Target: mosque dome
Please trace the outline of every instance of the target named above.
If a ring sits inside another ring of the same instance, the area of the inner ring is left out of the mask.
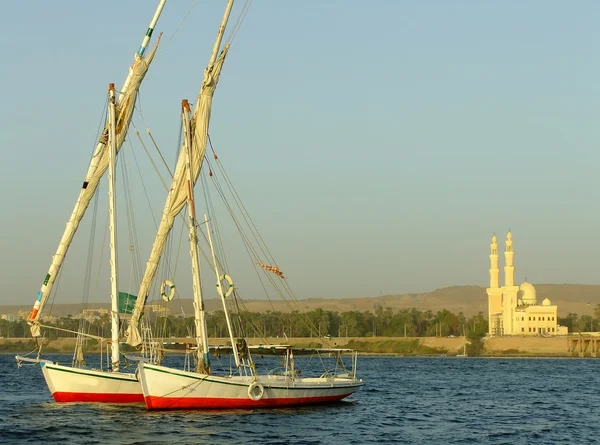
[[[536,305],[537,303],[536,292],[535,288],[532,284],[525,281],[520,285],[519,289],[518,296],[524,304],[529,305]]]
[[[551,306],[551,300],[549,298],[545,298],[542,303],[542,306]]]

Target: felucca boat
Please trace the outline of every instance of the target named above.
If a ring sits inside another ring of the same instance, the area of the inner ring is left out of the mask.
[[[338,401],[351,395],[363,385],[363,380],[356,377],[357,354],[354,350],[333,348],[298,350],[289,345],[249,346],[245,336],[245,327],[242,318],[231,313],[231,309],[242,304],[231,276],[226,272],[223,259],[217,255],[208,216],[201,222],[197,221],[194,194],[194,188],[203,162],[208,162],[205,157],[213,96],[229,45],[219,52],[233,3],[229,0],[205,74],[204,80],[193,116],[188,101],[182,101],[182,118],[183,148],[180,153],[163,214],[138,295],[147,295],[175,218],[183,208],[187,206],[194,304],[194,320],[196,343],[189,351],[193,356],[194,365],[182,370],[140,361],[137,369],[147,409],[216,409],[294,406]],[[217,292],[222,303],[227,323],[230,345],[226,347],[209,346],[200,272],[198,224],[205,225],[207,242],[210,248]],[[334,359],[334,369],[327,369],[314,376],[302,377],[296,358],[303,354]],[[138,346],[141,341],[138,325],[146,300],[138,297],[128,331],[128,344]],[[272,354],[281,358],[281,369],[276,372],[259,374],[254,358],[254,354]],[[220,355],[228,353],[234,358],[229,371],[217,373],[211,359],[211,353]],[[282,273],[277,266],[267,265],[257,257],[253,261],[273,280],[280,280],[283,287],[287,287]],[[347,368],[348,355],[351,362]]]

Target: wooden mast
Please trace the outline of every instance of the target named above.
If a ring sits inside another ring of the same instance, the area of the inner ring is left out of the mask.
[[[184,99],[182,102],[182,123],[184,135],[184,147],[187,158],[187,166],[188,174],[187,183],[188,195],[187,202],[189,221],[190,252],[192,265],[193,295],[194,316],[195,326],[196,343],[198,347],[198,358],[196,371],[207,374],[210,374],[210,361],[208,339],[203,298],[202,297],[199,256],[198,248],[197,225],[194,197],[194,186],[192,166],[192,134],[190,118],[190,107],[188,101]],[[200,355],[200,348],[202,348],[202,355]]]
[[[114,83],[109,84],[108,136],[109,150],[108,155],[109,209],[110,249],[111,291],[111,368],[113,372],[118,372],[120,359],[119,354],[119,307],[118,282],[117,278],[118,272],[117,249],[117,227],[115,185],[116,161],[117,150],[116,147],[116,112]]]

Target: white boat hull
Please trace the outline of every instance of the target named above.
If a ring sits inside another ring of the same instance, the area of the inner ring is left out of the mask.
[[[56,402],[86,402],[109,403],[143,403],[144,400],[140,385],[134,374],[115,372],[98,371],[69,367],[47,362],[40,362],[43,374],[52,396]]]
[[[348,397],[363,385],[362,380],[347,378],[298,378],[294,380],[281,376],[239,377],[241,376],[226,377],[194,373],[140,362],[138,377],[141,385],[147,409],[236,409],[259,408],[293,406],[334,402]],[[256,381],[255,388],[254,399],[250,397],[251,386]]]

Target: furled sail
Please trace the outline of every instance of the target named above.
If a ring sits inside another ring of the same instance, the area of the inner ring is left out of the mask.
[[[129,324],[127,343],[135,347],[141,343],[141,337],[138,327],[138,322],[143,308],[160,259],[165,247],[169,233],[173,226],[175,219],[184,206],[187,200],[187,194],[188,176],[185,150],[181,150],[178,159],[175,171],[164,209],[162,217],[139,290],[135,308]],[[192,147],[192,158],[191,166],[194,185],[198,177],[206,149],[208,133],[213,97],[229,46],[227,45],[220,54],[218,58],[205,69],[204,77],[193,118],[192,124],[194,137]]]
[[[188,196],[188,171],[186,150],[181,149],[175,171],[164,208],[162,217],[140,286],[135,306],[127,332],[127,343],[132,346],[138,346],[142,341],[138,326],[140,317],[160,260],[175,219],[186,203]],[[233,4],[233,0],[229,0],[213,48],[209,62],[204,72],[204,76],[192,121],[192,131],[193,137],[191,155],[191,176],[194,186],[199,175],[206,149],[213,96],[218,83],[223,64],[229,48],[228,43],[218,55],[226,26]]]
[[[108,167],[108,123],[107,123],[98,142],[78,197],[56,252],[53,257],[50,267],[39,292],[33,308],[28,317],[32,336],[40,337],[39,319],[50,294],[51,290],[73,238],[103,175]],[[156,51],[160,38],[160,36],[152,50],[145,58],[143,54],[145,49],[144,43],[136,55],[134,61],[117,102],[116,137],[117,152],[119,151],[125,139],[132,117],[139,88],[148,70]],[[153,20],[155,25],[165,0],[162,0]],[[152,33],[153,23],[147,32],[144,42],[147,43]]]

